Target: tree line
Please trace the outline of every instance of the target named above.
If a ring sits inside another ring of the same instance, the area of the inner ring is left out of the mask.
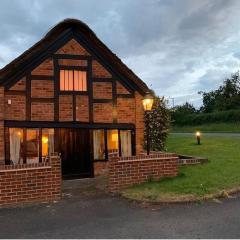
[[[226,78],[223,82],[218,88],[218,89],[207,92],[201,91],[197,93],[202,94],[203,103],[201,107],[197,109],[191,104],[187,102],[181,105],[174,107],[171,112],[171,116],[174,124],[181,125],[190,123],[191,125],[198,124],[206,123],[211,120],[212,122],[217,121],[217,122],[236,121],[240,121],[240,77],[239,71]]]
[[[171,110],[167,109],[165,99],[158,97],[152,90],[152,94],[154,97],[154,103],[151,112],[145,113],[145,125],[149,125],[150,145],[152,150],[157,151],[165,149],[165,144],[171,122],[176,125],[200,125],[205,123],[226,122],[240,122],[240,76],[238,71],[223,81],[223,82],[217,89],[209,92],[199,92],[203,98],[203,104],[198,110],[191,104],[187,102],[186,103],[175,107]],[[144,146],[146,149],[147,139],[145,127],[144,138]]]

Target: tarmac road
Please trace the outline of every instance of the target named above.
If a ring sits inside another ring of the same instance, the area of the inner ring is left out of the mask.
[[[226,199],[219,203],[211,201],[202,203],[166,205],[152,206],[144,207],[138,204],[130,202],[121,198],[107,195],[103,193],[86,194],[77,188],[66,191],[64,199],[57,203],[53,204],[42,204],[31,206],[20,207],[4,209],[0,209],[0,237],[3,238],[240,238],[240,200],[238,197],[230,199]]]

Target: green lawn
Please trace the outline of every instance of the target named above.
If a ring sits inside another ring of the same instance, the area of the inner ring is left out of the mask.
[[[182,154],[199,156],[208,158],[211,162],[201,165],[180,167],[179,176],[173,179],[166,179],[156,182],[150,182],[127,189],[123,191],[123,195],[130,198],[155,201],[167,198],[168,199],[190,197],[194,198],[216,193],[221,190],[240,186],[240,137],[209,137],[202,135],[202,145],[196,145],[195,140],[193,136],[170,135],[167,144],[167,151]]]
[[[236,123],[218,123],[206,124],[195,126],[172,126],[171,132],[194,132],[198,130],[198,131],[207,132],[225,132],[236,133],[240,133],[240,122]]]

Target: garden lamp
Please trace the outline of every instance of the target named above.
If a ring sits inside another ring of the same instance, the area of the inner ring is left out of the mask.
[[[154,100],[153,96],[148,92],[147,92],[142,101],[143,107],[146,114],[146,122],[147,144],[147,155],[149,155],[150,151],[150,141],[149,136],[150,138],[149,133],[149,114],[152,109],[153,104]]]
[[[197,144],[200,145],[201,134],[198,130],[196,133]]]

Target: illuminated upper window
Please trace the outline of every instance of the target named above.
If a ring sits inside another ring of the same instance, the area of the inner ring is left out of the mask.
[[[60,70],[60,91],[87,91],[87,80],[86,73],[85,71],[73,70]]]

